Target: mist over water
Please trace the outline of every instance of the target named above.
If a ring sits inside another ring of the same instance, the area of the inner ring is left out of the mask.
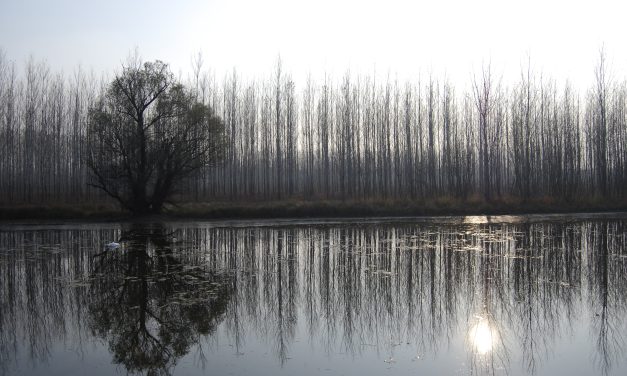
[[[627,330],[627,218],[619,217],[474,217],[425,220],[302,222],[291,225],[279,222],[127,224],[104,224],[0,228],[0,375],[101,374],[373,374],[594,374],[619,375],[626,374],[625,337]],[[120,248],[106,250],[105,243],[120,242]]]

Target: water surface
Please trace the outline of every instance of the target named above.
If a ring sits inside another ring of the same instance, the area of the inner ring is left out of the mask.
[[[627,375],[627,216],[599,215],[417,218],[413,219],[195,222],[0,226],[0,374],[15,375],[121,374],[242,375],[403,375],[428,374],[589,375],[594,374]],[[120,248],[107,250],[104,245],[112,241],[120,242]]]

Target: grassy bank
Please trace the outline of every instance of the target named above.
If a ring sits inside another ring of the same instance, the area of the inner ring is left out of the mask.
[[[168,214],[175,217],[200,218],[262,218],[339,217],[386,216],[418,216],[451,215],[507,214],[553,213],[621,211],[627,210],[627,200],[622,202],[593,200],[586,202],[557,202],[547,199],[532,200],[524,202],[510,199],[487,202],[478,199],[460,200],[444,197],[439,199],[424,201],[306,201],[297,200],[239,203],[193,203],[183,204],[169,210]]]
[[[109,204],[100,204],[96,205],[90,204],[70,204],[27,205],[21,204],[12,206],[4,205],[0,205],[0,221],[33,220],[94,220],[103,221],[130,218],[129,214],[121,210],[117,205]]]
[[[291,200],[259,202],[225,202],[185,203],[167,207],[162,217],[166,219],[190,218],[195,219],[239,219],[333,217],[421,216],[446,215],[507,214],[556,213],[581,212],[627,211],[627,200],[613,201],[593,199],[587,201],[567,202],[557,201],[547,198],[524,201],[510,198],[487,202],[477,198],[463,200],[446,197],[436,199],[409,201],[371,200],[367,201]],[[113,204],[97,205],[30,205],[0,206],[0,220],[6,221],[21,220],[120,220],[132,218],[128,213],[123,211]]]

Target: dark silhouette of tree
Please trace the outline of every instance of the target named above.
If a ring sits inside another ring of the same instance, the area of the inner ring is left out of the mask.
[[[88,139],[90,152],[87,158],[87,163],[94,177],[92,184],[117,200],[125,208],[136,214],[159,213],[164,204],[184,179],[218,159],[224,146],[223,124],[208,106],[196,101],[195,94],[176,81],[166,64],[159,61],[142,63],[137,59],[127,66],[109,85],[105,93],[91,110],[89,116]]]

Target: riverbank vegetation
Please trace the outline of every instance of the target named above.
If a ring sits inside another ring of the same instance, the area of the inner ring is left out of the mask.
[[[294,213],[330,215],[344,210],[344,215],[388,213],[411,214],[467,213],[481,210],[526,211],[597,209],[618,209],[625,203],[627,176],[627,82],[610,77],[603,54],[594,72],[595,84],[585,92],[578,92],[567,83],[563,85],[523,67],[519,82],[503,84],[488,65],[472,78],[467,90],[457,89],[452,82],[426,75],[410,82],[350,74],[317,82],[310,79],[298,85],[279,63],[269,79],[245,81],[235,72],[224,77],[213,77],[198,58],[185,85],[192,89],[195,100],[209,107],[224,122],[227,146],[221,163],[204,167],[197,174],[177,182],[176,200],[192,207],[215,208],[223,204],[232,215],[244,215],[245,211],[274,213],[274,208],[288,216]],[[85,163],[89,154],[87,136],[89,112],[106,88],[107,81],[78,69],[69,76],[54,72],[45,64],[31,59],[22,67],[0,53],[0,205],[5,208],[44,207],[70,208],[82,205],[112,205],[107,195],[88,185],[94,179]],[[217,209],[189,209],[204,212],[215,213]]]
[[[463,201],[450,197],[442,197],[430,200],[402,201],[382,200],[359,201],[290,199],[277,201],[264,201],[241,202],[227,201],[198,203],[192,202],[166,205],[162,214],[151,217],[166,220],[189,219],[209,220],[214,219],[243,219],[349,217],[435,216],[446,215],[483,215],[514,214],[581,213],[627,211],[627,200],[618,201],[580,200],[576,202],[555,201],[548,197],[524,201],[511,198],[486,201],[476,196]],[[131,214],[113,203],[103,204],[17,205],[0,206],[0,221],[52,219],[105,221],[110,220],[122,220],[131,218]]]

